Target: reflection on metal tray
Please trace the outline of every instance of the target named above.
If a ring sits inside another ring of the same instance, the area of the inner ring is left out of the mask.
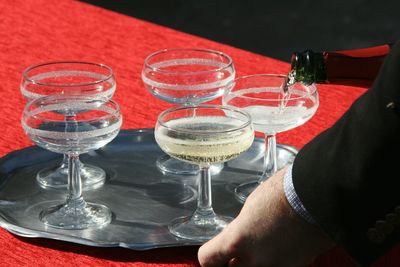
[[[154,139],[153,129],[142,129],[138,130],[124,130],[107,146],[94,152],[82,155],[82,161],[100,166],[105,169],[108,177],[103,187],[90,191],[83,191],[86,200],[107,205],[113,212],[114,217],[111,224],[101,229],[63,230],[46,227],[38,220],[38,213],[51,202],[64,200],[66,196],[65,191],[44,189],[36,183],[35,174],[45,166],[60,164],[61,156],[36,147],[31,147],[13,152],[0,159],[0,226],[17,235],[28,237],[41,237],[61,240],[94,246],[112,247],[117,246],[138,250],[199,244],[193,241],[176,238],[169,233],[167,225],[174,218],[192,213],[196,206],[195,196],[188,199],[184,197],[195,190],[195,177],[164,175],[156,168],[155,161],[162,153]],[[213,205],[216,212],[222,215],[236,216],[242,205],[234,198],[233,191],[235,186],[245,181],[255,179],[262,167],[263,143],[262,139],[256,139],[252,147],[238,158],[225,164],[224,170],[213,177]],[[297,150],[290,146],[278,145],[278,159],[280,168],[288,161],[292,161]]]

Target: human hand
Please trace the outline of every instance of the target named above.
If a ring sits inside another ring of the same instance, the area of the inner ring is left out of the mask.
[[[326,251],[335,245],[332,241],[322,230],[299,217],[291,207],[284,194],[283,183],[284,170],[283,169],[259,186],[247,199],[239,215],[217,236],[199,248],[198,259],[202,267],[233,266],[237,267],[242,266],[250,267],[263,266],[286,266],[290,267],[307,265],[318,255]]]

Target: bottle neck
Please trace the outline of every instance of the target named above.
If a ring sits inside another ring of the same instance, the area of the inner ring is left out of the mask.
[[[314,52],[311,50],[307,50],[302,52],[296,52],[292,54],[291,63],[291,71],[289,75],[293,77],[295,81],[300,82],[300,81],[309,84],[314,82],[319,83],[326,83],[327,81],[326,59],[324,58],[324,54],[321,52]]]
[[[308,50],[300,53],[298,52],[293,53],[291,61],[291,75],[294,76],[296,81],[300,81],[306,83],[310,83],[314,82],[319,83],[340,83],[345,84],[357,80],[363,80],[371,83],[377,75],[385,57],[388,53],[390,49],[390,45],[381,45],[362,49],[335,51],[315,52]]]

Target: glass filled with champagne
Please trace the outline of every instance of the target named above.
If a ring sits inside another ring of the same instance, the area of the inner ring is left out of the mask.
[[[276,173],[278,169],[276,147],[276,134],[293,129],[305,123],[313,117],[319,105],[319,99],[317,89],[314,83],[308,84],[297,82],[289,84],[286,75],[270,74],[256,74],[252,75],[239,77],[229,84],[225,93],[222,98],[222,103],[227,106],[236,107],[246,111],[251,115],[255,131],[264,134],[265,142],[265,147],[263,173],[254,180],[242,184],[235,188],[235,195],[238,200],[244,202],[250,193],[262,182]]]
[[[199,177],[197,210],[190,216],[177,218],[169,225],[170,232],[176,236],[187,239],[202,241],[208,240],[219,233],[233,218],[216,215],[212,207],[210,165],[217,163],[222,163],[235,158],[248,149],[254,140],[254,132],[250,115],[246,112],[233,107],[225,107],[217,105],[202,105],[200,106],[188,106],[173,108],[160,113],[155,129],[155,137],[158,144],[165,153],[179,160],[198,165],[201,169]]]
[[[208,49],[184,48],[170,48],[157,51],[149,55],[145,60],[142,72],[142,79],[146,90],[159,99],[173,104],[186,106],[197,105],[213,100],[221,96],[224,92],[226,85],[235,78],[235,70],[233,62],[229,55],[222,52]],[[183,175],[196,175],[200,172],[198,166],[187,162],[179,161],[168,155],[162,155],[157,159],[156,164],[157,168],[164,174]],[[214,164],[211,172],[216,173],[220,172],[223,166],[222,164]]]

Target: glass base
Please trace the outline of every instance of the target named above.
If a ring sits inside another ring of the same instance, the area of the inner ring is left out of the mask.
[[[42,188],[49,189],[49,188],[56,189],[67,189],[68,181],[68,166],[64,164],[60,166],[47,168],[42,170],[38,172],[36,178],[39,184]],[[106,178],[106,174],[104,170],[98,167],[91,165],[85,164],[81,164],[80,175],[82,180],[82,184],[83,190],[91,190],[96,189],[100,187],[104,184]]]
[[[178,237],[191,240],[202,241],[207,241],[211,239],[222,231],[233,219],[232,217],[218,216],[216,215],[205,218],[200,218],[200,216],[193,215],[193,216],[180,217],[172,221],[172,222],[169,226],[169,231],[174,235]]]
[[[256,188],[256,187],[260,185],[261,184],[257,181],[254,181],[250,182],[241,184],[235,188],[234,193],[235,193],[235,197],[241,202],[244,203],[247,198]]]
[[[199,166],[185,162],[179,160],[169,156],[170,155],[163,155],[157,159],[156,164],[157,168],[164,174],[183,175],[195,175],[199,174],[200,170]],[[215,164],[211,165],[210,170],[211,170],[211,174],[214,175],[218,174],[223,169],[224,165],[225,164],[221,163],[219,164]]]
[[[60,229],[71,230],[77,230],[91,228],[98,228],[103,227],[110,223],[112,219],[112,214],[109,208],[104,205],[84,202],[82,203],[84,204],[74,205],[67,203],[51,207],[45,210],[40,213],[39,218],[45,225],[56,228]]]

